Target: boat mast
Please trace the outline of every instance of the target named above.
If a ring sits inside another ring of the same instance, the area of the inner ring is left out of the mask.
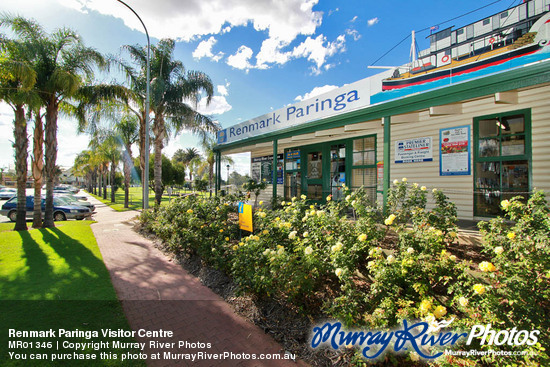
[[[414,68],[417,60],[416,49],[415,35],[415,31],[413,30],[412,29],[411,36],[412,39],[410,51],[411,69]]]

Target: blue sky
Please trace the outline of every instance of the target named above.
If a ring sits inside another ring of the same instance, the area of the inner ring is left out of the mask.
[[[152,43],[167,37],[177,39],[176,58],[182,61],[188,70],[199,70],[209,74],[215,86],[215,98],[210,106],[200,106],[201,112],[212,115],[224,128],[296,102],[301,99],[365,78],[381,71],[367,68],[414,30],[419,31],[467,13],[472,13],[439,26],[439,29],[467,24],[518,4],[521,0],[480,1],[468,0],[410,1],[404,0],[384,1],[362,0],[331,1],[317,0],[126,0],[141,17],[148,28]],[[65,26],[80,32],[85,44],[107,54],[118,54],[123,44],[147,44],[141,25],[133,14],[121,4],[114,0],[2,0],[0,11],[35,19],[49,31]],[[88,136],[76,134],[75,122],[62,118],[59,125],[58,165],[71,166],[76,153],[86,148]],[[6,105],[0,105],[0,167],[14,166],[12,143],[12,112]],[[408,62],[410,43],[408,39],[379,61],[375,65],[401,65]],[[195,138],[185,132],[172,139],[164,151],[170,157],[176,149],[198,146]],[[248,172],[249,162],[247,156],[237,155],[234,169],[244,173]],[[427,48],[429,31],[417,33],[417,43],[420,50]],[[102,75],[97,78],[104,82],[110,81],[114,76]]]

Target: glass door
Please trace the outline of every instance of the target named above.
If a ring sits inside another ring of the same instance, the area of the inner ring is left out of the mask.
[[[304,190],[309,200],[318,201],[324,200],[323,179],[323,152],[321,148],[317,149],[305,151],[304,159],[306,160],[305,165],[305,171]]]

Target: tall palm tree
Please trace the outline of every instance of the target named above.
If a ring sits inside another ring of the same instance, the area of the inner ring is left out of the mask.
[[[189,168],[189,171],[190,181],[192,181],[192,173],[191,162],[196,162],[198,158],[202,157],[201,156],[200,153],[197,148],[193,147],[189,148],[186,148],[183,152],[182,161],[183,165],[187,168]]]
[[[124,191],[125,189],[124,207],[128,209],[129,203],[129,191],[133,164],[132,155],[132,145],[138,141],[139,135],[139,123],[138,118],[133,115],[125,114],[114,127],[124,147],[123,157],[124,173]]]
[[[26,192],[27,170],[27,151],[28,147],[27,126],[27,120],[25,114],[25,106],[32,103],[32,99],[33,95],[31,91],[36,81],[36,73],[30,63],[29,44],[24,41],[12,40],[2,37],[0,52],[0,99],[6,102],[14,111],[14,133],[16,157],[17,195],[16,224],[14,229],[18,231],[27,230],[26,217]],[[5,24],[4,19],[0,19],[0,26]]]
[[[47,34],[38,23],[19,17],[12,17],[8,16],[3,19],[4,24],[9,25],[18,37],[32,44],[34,52],[33,66],[37,74],[37,81],[35,87],[38,92],[45,110],[45,159],[46,199],[44,227],[54,227],[53,214],[53,191],[57,153],[57,121],[61,104],[76,93],[86,80],[91,80],[94,74],[94,66],[104,67],[106,63],[102,55],[94,49],[84,46],[79,35],[69,29],[63,28],[56,31],[51,34]]]
[[[162,178],[162,151],[164,144],[169,138],[170,133],[176,134],[185,129],[202,136],[219,129],[218,125],[208,117],[197,112],[196,107],[201,98],[203,92],[206,96],[206,102],[210,103],[213,93],[213,86],[209,77],[204,73],[197,71],[186,71],[181,61],[174,60],[175,41],[170,39],[162,39],[156,46],[152,46],[150,59],[151,71],[151,109],[154,114],[154,118],[152,122],[152,129],[154,136],[154,183],[155,199],[158,205],[161,200],[163,191]],[[138,46],[125,46],[141,69],[141,73],[137,74],[134,69],[128,69],[140,76],[133,79],[135,88],[141,91],[145,91],[145,84],[142,77],[145,73],[146,63],[146,49]]]

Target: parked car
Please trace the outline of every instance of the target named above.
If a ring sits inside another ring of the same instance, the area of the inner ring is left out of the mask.
[[[9,199],[17,195],[17,190],[13,188],[3,188],[1,189],[0,190],[0,199]]]
[[[92,216],[92,211],[88,208],[80,206],[67,204],[58,198],[54,198],[54,221],[63,221],[69,219],[75,219],[80,220]],[[0,210],[0,214],[8,217],[12,222],[16,222],[17,197],[13,197],[5,203]],[[26,219],[33,219],[34,209],[34,196],[26,196]],[[45,199],[42,199],[41,204],[43,215],[45,211]]]
[[[54,198],[57,198],[67,204],[74,205],[82,206],[88,208],[93,212],[95,210],[95,206],[91,203],[87,201],[82,201],[78,199],[75,195],[65,194],[55,194],[54,192]]]
[[[72,195],[76,197],[78,201],[79,200],[87,200],[87,197],[82,195],[74,195],[71,191],[59,189],[54,189],[53,192],[55,196],[55,194],[62,195]]]

